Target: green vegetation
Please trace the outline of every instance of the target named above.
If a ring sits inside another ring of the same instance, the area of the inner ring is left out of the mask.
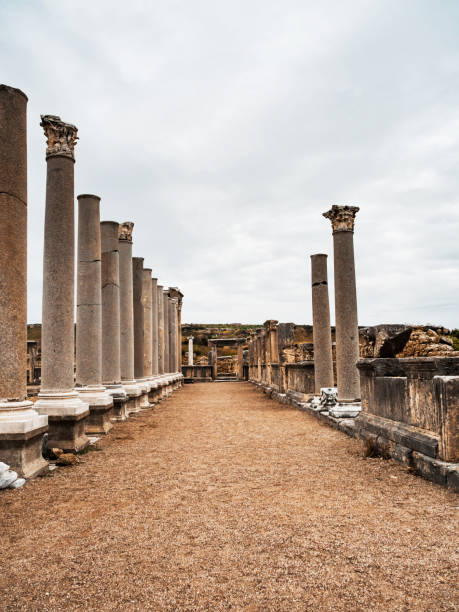
[[[454,350],[459,351],[459,329],[453,329],[451,332],[451,338],[453,342],[453,346]]]

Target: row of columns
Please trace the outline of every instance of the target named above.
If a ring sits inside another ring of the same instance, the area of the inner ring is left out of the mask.
[[[47,141],[46,156],[47,170],[44,244],[41,361],[42,380],[37,402],[33,405],[27,398],[26,380],[27,358],[27,281],[26,268],[27,246],[27,201],[26,96],[19,90],[0,84],[0,202],[2,213],[0,228],[0,346],[0,461],[6,461],[25,477],[32,477],[48,467],[42,456],[42,435],[48,430],[48,446],[75,452],[83,449],[89,442],[87,434],[104,434],[111,428],[112,420],[124,420],[132,413],[152,405],[181,385],[180,319],[182,294],[176,287],[165,289],[152,276],[152,270],[143,266],[143,258],[132,257],[132,222],[100,221],[100,197],[89,194],[78,195],[77,296],[76,335],[74,321],[75,290],[74,197],[74,150],[77,139],[77,128],[52,115],[41,116],[41,122]],[[76,348],[76,378],[73,374]]]
[[[353,237],[355,218],[359,208],[354,206],[342,206],[334,205],[323,216],[331,221],[333,238],[336,334],[336,372],[337,386],[336,403],[330,410],[331,415],[339,417],[355,417],[360,411],[360,379],[356,365],[359,358],[359,337]],[[313,254],[311,258],[311,268],[314,362],[314,377],[315,397],[311,400],[320,408],[320,395],[322,389],[330,390],[334,388],[334,375],[328,287],[327,254]],[[276,321],[267,321],[249,341],[249,378],[266,385],[271,385],[271,373],[270,364],[279,362],[279,353],[277,345]]]

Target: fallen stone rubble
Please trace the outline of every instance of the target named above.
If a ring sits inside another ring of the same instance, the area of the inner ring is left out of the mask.
[[[21,488],[25,484],[26,480],[23,478],[19,478],[17,472],[10,469],[10,466],[0,461],[0,489],[4,489],[8,488],[13,489]]]

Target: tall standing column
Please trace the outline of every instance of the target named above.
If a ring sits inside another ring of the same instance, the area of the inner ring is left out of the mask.
[[[316,254],[311,256],[312,309],[313,321],[314,372],[315,380],[315,394],[320,395],[321,388],[332,388],[334,384],[331,332],[328,289],[327,254]]]
[[[144,376],[151,380],[152,378],[152,351],[153,347],[152,328],[152,299],[151,278],[152,270],[148,268],[143,268],[142,300],[144,308]]]
[[[360,411],[360,380],[356,364],[359,358],[359,343],[354,253],[353,239],[354,221],[359,208],[354,206],[341,206],[333,205],[331,209],[322,215],[331,220],[333,233],[334,255],[335,301],[336,335],[336,359],[337,371],[338,403],[333,410],[334,416],[356,416]]]
[[[85,432],[93,434],[105,434],[113,427],[110,420],[113,399],[102,384],[102,310],[101,265],[100,208],[100,197],[93,195],[78,195],[78,255],[77,278],[77,315],[76,338],[76,382],[81,399],[89,405],[90,412]]]
[[[101,284],[102,288],[102,380],[114,402],[113,416],[114,420],[121,421],[127,419],[126,406],[127,399],[126,393],[121,383],[120,356],[120,297],[119,274],[119,258],[118,241],[119,223],[112,221],[102,221],[100,225],[101,236],[102,268]]]
[[[128,221],[120,224],[118,237],[119,259],[120,297],[120,357],[121,381],[127,395],[127,413],[135,412],[140,409],[140,399],[142,392],[134,377],[134,328],[133,295],[132,239],[134,223]]]
[[[164,364],[164,350],[165,346],[164,337],[164,307],[163,290],[163,286],[157,284],[157,294],[158,316],[158,371],[159,375],[164,375],[165,371]]]
[[[90,443],[84,432],[90,407],[80,399],[74,383],[74,272],[75,264],[74,231],[74,148],[77,137],[77,128],[52,115],[44,115],[41,122],[47,141],[46,157],[47,165],[45,227],[44,240],[43,297],[42,330],[41,388],[35,408],[40,414],[47,414],[49,423],[48,446],[76,452],[83,449]]]
[[[34,476],[47,469],[47,463],[43,460],[41,452],[42,437],[48,428],[47,415],[40,416],[33,408],[33,403],[27,400],[26,378],[27,374],[27,163],[26,118],[27,98],[21,90],[0,84],[0,209],[1,213],[0,234],[0,444],[0,458],[26,478]]]
[[[174,298],[169,298],[169,335],[170,357],[170,372],[174,373],[177,372],[177,311],[176,306],[177,300]]]
[[[194,337],[190,336],[192,337],[188,337],[188,365],[193,367],[194,363],[193,344]]]
[[[157,278],[152,277],[151,282],[152,308],[152,373],[154,377],[157,377],[159,373],[158,366],[158,301]]]
[[[176,299],[176,307],[177,327],[175,336],[176,346],[176,363],[175,370],[179,375],[178,379],[179,381],[179,386],[181,386],[183,377],[181,372],[182,368],[182,341],[181,318],[181,313],[183,297],[182,293],[178,287],[169,287],[169,296]]]
[[[243,348],[242,343],[238,343],[237,348],[237,376],[239,380],[243,380]]]
[[[164,327],[164,372],[168,374],[170,373],[170,363],[169,340],[169,298],[167,290],[163,290],[163,305]]]
[[[133,298],[134,320],[134,374],[136,381],[142,392],[140,405],[140,409],[150,407],[148,400],[148,393],[151,387],[145,377],[144,368],[144,315],[143,292],[143,258],[133,257],[132,261],[133,277]]]

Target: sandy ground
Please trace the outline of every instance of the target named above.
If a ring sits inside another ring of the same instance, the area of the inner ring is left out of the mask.
[[[459,501],[452,492],[416,477],[392,462],[362,457],[360,443],[302,413],[271,401],[248,383],[191,384],[157,407],[118,425],[99,445],[100,451],[83,454],[81,465],[56,470],[52,475],[29,482],[23,490],[0,492],[0,610],[179,610],[243,610],[248,611],[291,610],[407,610],[459,610],[459,600],[454,589],[458,545],[455,518]]]

